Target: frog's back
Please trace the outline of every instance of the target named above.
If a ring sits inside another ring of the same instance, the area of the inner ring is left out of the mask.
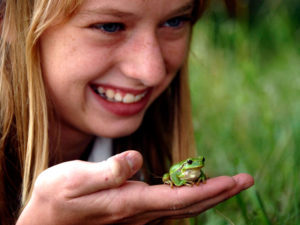
[[[169,172],[171,173],[169,174],[172,174],[176,172],[180,169],[181,165],[179,163],[177,164],[176,164],[172,166],[171,167]]]

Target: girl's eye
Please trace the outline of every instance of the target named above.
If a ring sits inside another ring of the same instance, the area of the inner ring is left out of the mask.
[[[186,17],[175,17],[177,18],[173,18],[169,20],[164,23],[164,26],[172,28],[178,28],[182,26],[184,22],[192,20],[190,18]]]
[[[92,26],[93,28],[98,29],[99,29],[104,32],[109,33],[114,33],[124,30],[124,25],[120,23],[106,23],[102,24],[96,24]]]

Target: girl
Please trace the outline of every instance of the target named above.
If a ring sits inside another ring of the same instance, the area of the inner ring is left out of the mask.
[[[162,175],[170,164],[194,153],[186,65],[192,26],[203,9],[203,2],[199,0],[112,0],[25,0],[21,1],[11,0],[1,2],[2,30],[1,34],[0,133],[1,224],[33,225],[102,224],[143,224],[163,218],[182,218],[196,215],[254,184],[252,177],[244,173],[231,177],[210,178],[205,185],[170,189],[167,185],[148,185],[159,183],[151,174]],[[129,180],[134,175],[134,180]]]

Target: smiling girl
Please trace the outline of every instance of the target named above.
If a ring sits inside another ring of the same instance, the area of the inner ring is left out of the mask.
[[[158,184],[152,174],[162,175],[170,163],[186,158],[194,153],[187,71],[186,65],[192,27],[203,8],[203,2],[199,0],[126,0],[13,0],[0,2],[2,29],[1,33],[0,92],[0,219],[1,225],[16,224],[20,225],[119,224],[143,224],[168,218],[184,218],[196,215],[253,185],[253,178],[245,173],[232,177],[218,177],[209,179],[205,185],[170,189],[167,185]]]

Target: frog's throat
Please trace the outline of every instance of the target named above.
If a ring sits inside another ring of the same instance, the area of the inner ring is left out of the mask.
[[[194,181],[198,180],[202,173],[201,169],[189,169],[187,170],[182,172],[179,176],[180,179],[183,180],[190,181]]]

